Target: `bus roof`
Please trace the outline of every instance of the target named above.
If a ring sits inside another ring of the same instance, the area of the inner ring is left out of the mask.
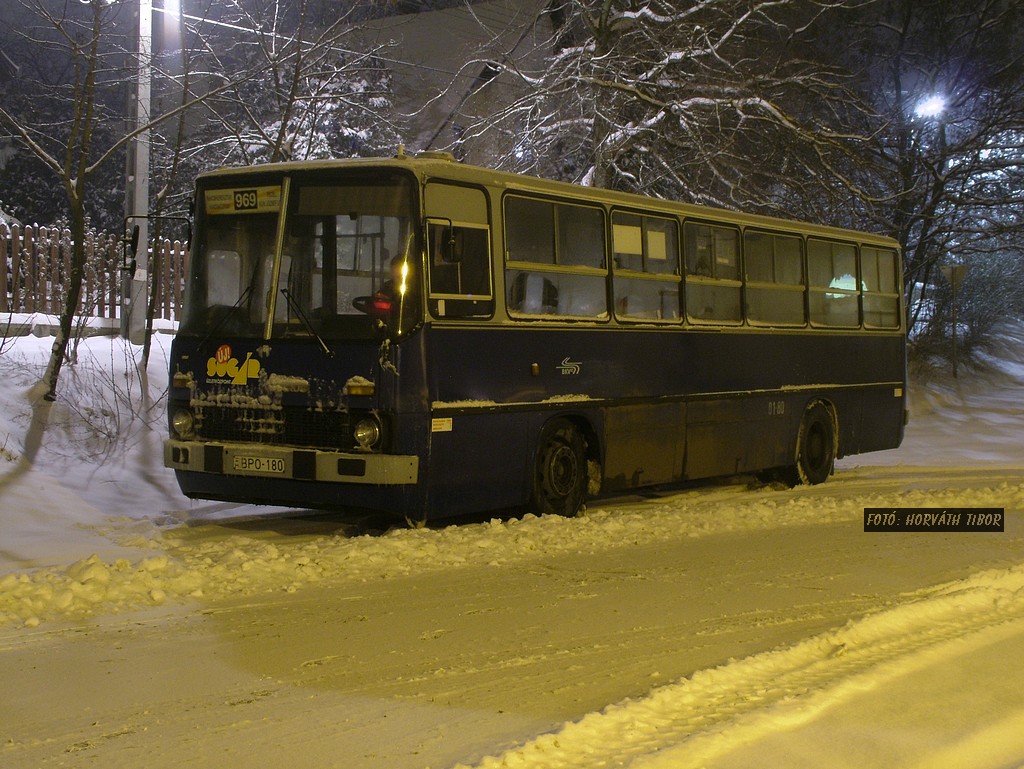
[[[883,247],[899,249],[899,242],[888,236],[795,220],[672,201],[630,193],[557,181],[462,163],[446,152],[425,152],[415,155],[400,154],[385,158],[357,158],[292,161],[251,166],[223,167],[200,174],[199,180],[229,176],[244,176],[272,172],[281,173],[343,168],[391,168],[409,171],[424,181],[432,179],[455,181],[514,191],[572,198],[578,200],[708,221],[797,232],[802,234],[855,240]]]

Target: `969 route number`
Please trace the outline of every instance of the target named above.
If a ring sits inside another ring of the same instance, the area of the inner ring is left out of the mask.
[[[256,189],[250,189],[248,190],[238,190],[234,191],[234,204],[235,210],[241,211],[248,210],[255,210],[258,206],[258,193]]]

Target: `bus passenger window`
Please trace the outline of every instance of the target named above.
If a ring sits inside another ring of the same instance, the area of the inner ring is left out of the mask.
[[[791,326],[805,324],[804,295],[802,290],[781,287],[769,288],[748,285],[746,295],[748,320],[755,324],[782,325]]]
[[[813,324],[828,327],[855,327],[860,324],[859,297],[857,270],[856,247],[850,244],[813,239],[808,239],[808,263],[810,319]]]
[[[861,248],[861,262],[863,289],[863,304],[864,322],[866,326],[877,328],[895,328],[900,326],[899,308],[900,296],[896,277],[897,273],[896,252],[890,249],[882,249],[866,246]]]
[[[512,315],[552,316],[599,319],[607,317],[604,276],[553,272],[539,272],[517,271],[508,273],[508,308]]]
[[[760,282],[769,283],[774,282],[772,238],[768,233],[746,232],[744,236],[744,255],[745,275],[747,282]]]
[[[643,272],[643,236],[640,216],[620,214],[616,212],[613,216],[613,242],[614,262],[615,268]]]
[[[504,201],[505,221],[507,308],[512,317],[535,316],[554,316],[578,319],[603,319],[608,318],[606,238],[604,212],[598,207],[547,201],[510,195]]]
[[[629,320],[652,321],[676,321],[680,318],[679,303],[678,231],[676,221],[657,217],[615,212],[612,217],[613,227],[614,281],[615,312],[618,317]]]
[[[744,233],[744,258],[746,289],[746,313],[748,321],[757,324],[780,325],[803,325],[805,321],[802,243],[799,237],[766,232],[748,231]]]
[[[559,295],[558,315],[581,318],[606,318],[607,312],[606,286],[604,277],[579,274],[566,274],[557,275]]]
[[[740,280],[738,236],[736,232],[730,229],[714,228],[713,232],[714,240],[714,273],[716,278],[726,280]]]
[[[707,277],[713,277],[712,266],[714,262],[712,246],[711,228],[707,226],[688,224],[685,229],[686,235],[686,258],[688,274]]]
[[[547,264],[555,264],[554,244],[555,246],[553,206],[551,202],[519,197],[508,197],[505,202],[505,234],[507,257],[510,261],[520,261]]]
[[[684,225],[684,245],[687,276],[685,301],[687,317],[694,322],[728,323],[733,324],[742,322],[741,287],[739,269],[739,233],[735,228],[689,222]]]
[[[699,321],[730,323],[739,323],[742,317],[739,287],[724,286],[712,284],[688,283],[686,291],[687,315],[692,321]]]
[[[671,280],[632,279],[623,277],[623,273],[617,273],[615,279],[616,315],[625,319],[676,321],[680,318],[679,305],[679,287],[678,278]]]
[[[802,245],[801,239],[797,237],[775,237],[774,279],[776,283],[795,286],[803,286],[804,280]]]

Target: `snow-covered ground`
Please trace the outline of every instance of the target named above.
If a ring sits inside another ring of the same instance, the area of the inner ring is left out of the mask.
[[[5,767],[359,767],[397,769],[476,767],[1022,767],[1024,762],[1024,326],[1012,325],[984,370],[912,383],[912,423],[900,450],[847,458],[823,486],[787,490],[754,485],[746,478],[594,501],[585,517],[494,520],[430,529],[387,528],[379,522],[187,501],[161,463],[167,335],[159,335],[147,379],[133,366],[139,352],[105,336],[84,340],[55,405],[37,400],[49,339],[30,336],[5,341],[0,351],[0,604],[0,763]],[[928,534],[863,533],[864,507],[1004,507],[1006,533]]]

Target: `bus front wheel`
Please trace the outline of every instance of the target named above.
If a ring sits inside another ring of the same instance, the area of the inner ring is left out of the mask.
[[[806,411],[800,425],[796,449],[795,482],[812,485],[825,482],[833,471],[836,454],[836,436],[835,421],[829,408],[820,401],[810,406]]]
[[[534,468],[531,496],[531,510],[540,515],[554,514],[566,516],[573,516],[580,512],[584,505],[588,482],[585,442],[578,428],[568,420],[559,418],[550,421],[541,432]]]

